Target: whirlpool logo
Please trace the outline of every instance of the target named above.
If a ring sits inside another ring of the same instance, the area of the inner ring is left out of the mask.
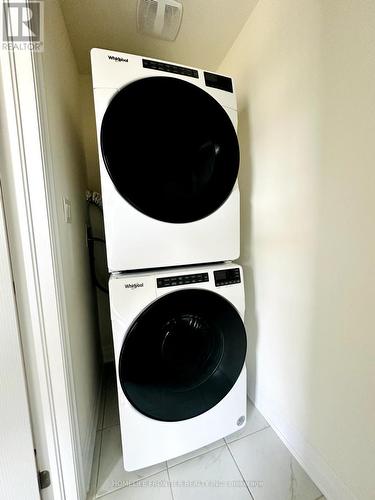
[[[120,57],[116,56],[113,56],[109,55],[108,58],[108,59],[118,62],[128,62],[128,60],[129,59]]]
[[[125,284],[125,289],[128,289],[135,290],[135,289],[144,287],[144,283],[133,283],[129,284]]]

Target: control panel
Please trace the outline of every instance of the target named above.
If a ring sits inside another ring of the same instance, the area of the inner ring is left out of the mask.
[[[204,72],[204,77],[206,86],[209,87],[215,88],[226,91],[232,93],[233,93],[233,87],[231,78],[222,75],[206,72]]]
[[[197,274],[184,275],[176,276],[172,276],[160,278],[157,278],[157,287],[160,288],[182,285],[197,283],[208,282],[209,278],[208,273],[199,273]]]
[[[240,269],[238,268],[234,268],[230,269],[226,269],[215,271],[214,272],[215,286],[219,287],[220,286],[229,285],[239,283],[241,282]]]
[[[143,59],[143,67],[146,68],[162,71],[171,73],[178,74],[195,78],[199,78],[198,71],[193,69],[179,66],[175,65],[147,59]]]

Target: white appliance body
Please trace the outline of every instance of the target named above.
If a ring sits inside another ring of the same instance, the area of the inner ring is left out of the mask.
[[[239,366],[238,377],[230,391],[212,408],[197,416],[179,421],[162,421],[150,418],[135,408],[130,402],[122,389],[119,372],[121,351],[130,328],[148,306],[164,296],[182,290],[207,290],[219,295],[228,301],[243,321],[245,309],[243,281],[241,267],[235,264],[228,263],[199,267],[181,268],[177,270],[169,270],[154,272],[115,274],[111,276],[109,284],[112,326],[114,343],[116,370],[124,466],[129,471],[146,467],[184,454],[204,446],[239,430],[246,424],[246,368],[244,362]],[[208,276],[208,281],[158,288],[157,279],[173,279],[179,276],[195,276],[205,272]],[[237,272],[240,282],[219,286],[215,285],[215,272],[228,272]]]
[[[138,80],[153,77],[171,77],[186,81],[202,89],[219,103],[228,115],[235,130],[237,129],[237,106],[235,93],[207,86],[205,82],[204,72],[196,69],[198,77],[195,78],[179,74],[174,74],[143,66],[144,57],[99,49],[92,49],[91,54],[93,82],[103,205],[108,267],[110,272],[233,260],[239,257],[240,245],[239,191],[237,179],[230,194],[218,209],[201,219],[185,223],[171,223],[155,219],[139,211],[122,196],[116,188],[106,168],[101,148],[101,127],[104,116],[110,102],[120,89]],[[123,140],[124,160],[127,153],[126,136]],[[147,149],[147,141],[143,146]]]

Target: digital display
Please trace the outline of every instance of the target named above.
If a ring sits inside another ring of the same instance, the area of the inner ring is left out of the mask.
[[[216,74],[208,73],[206,71],[205,75],[206,81],[215,82],[217,82],[218,78],[218,76]]]
[[[217,280],[222,280],[226,279],[227,275],[227,271],[225,270],[221,271],[217,271],[215,272],[215,276]]]
[[[220,75],[212,73],[204,72],[204,75],[206,86],[214,88],[218,88],[218,89],[233,93],[233,87],[231,78],[230,78]]]
[[[214,271],[215,285],[218,286],[222,286],[227,285],[236,284],[241,282],[240,269],[238,268],[234,268],[230,269],[226,269],[222,270]]]

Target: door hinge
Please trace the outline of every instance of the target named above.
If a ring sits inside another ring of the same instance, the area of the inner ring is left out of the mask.
[[[41,490],[46,488],[50,486],[51,482],[50,478],[50,474],[48,470],[38,471],[38,477],[39,489]]]

